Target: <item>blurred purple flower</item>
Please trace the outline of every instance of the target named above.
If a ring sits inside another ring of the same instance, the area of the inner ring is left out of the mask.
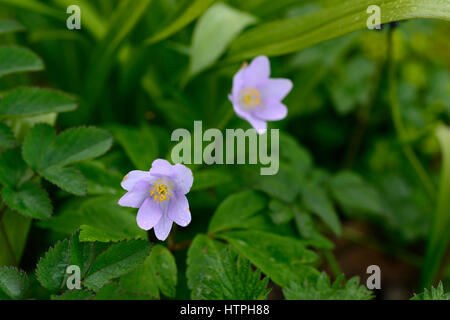
[[[165,240],[168,236],[173,222],[183,227],[188,225],[191,220],[188,201],[185,195],[188,193],[193,183],[193,176],[191,170],[182,164],[171,165],[168,161],[161,159],[157,159],[152,164],[150,171],[145,171],[135,170],[128,173],[124,178],[121,185],[124,189],[128,191],[119,201],[119,205],[128,207],[139,208],[137,216],[137,223],[140,228],[146,230],[153,228],[156,236],[159,240]]]
[[[281,102],[291,90],[293,86],[291,80],[280,78],[270,78],[270,64],[269,59],[265,56],[257,56],[248,66],[244,65],[236,74],[233,79],[232,93],[228,96],[237,115],[241,118],[247,120],[259,134],[263,134],[267,129],[267,121],[281,120],[287,116],[287,108]]]

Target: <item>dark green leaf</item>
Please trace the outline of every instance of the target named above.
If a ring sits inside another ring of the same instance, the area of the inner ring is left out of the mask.
[[[26,171],[27,167],[25,163],[22,158],[21,153],[19,149],[15,149],[11,150],[8,150],[0,154],[0,181],[3,185],[14,189],[19,183],[24,175]]]
[[[6,295],[11,299],[24,299],[26,295],[28,287],[28,279],[26,273],[13,267],[0,267],[0,292],[2,292]]]
[[[16,144],[15,139],[13,133],[9,127],[5,124],[4,123],[0,123],[0,148],[7,149],[13,148]]]

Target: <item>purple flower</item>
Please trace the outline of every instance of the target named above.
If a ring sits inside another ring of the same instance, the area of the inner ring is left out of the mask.
[[[247,120],[259,134],[263,134],[267,129],[267,121],[281,120],[287,116],[287,108],[281,102],[291,90],[293,86],[291,80],[279,78],[270,79],[270,66],[269,59],[265,56],[257,56],[248,66],[246,65],[237,72],[233,79],[232,93],[228,96],[237,115],[241,118]]]
[[[150,171],[145,171],[135,170],[128,173],[124,178],[121,185],[124,189],[128,191],[119,201],[119,205],[128,207],[139,208],[137,216],[137,223],[140,228],[146,230],[153,228],[156,236],[159,240],[165,240],[168,236],[173,222],[183,227],[188,225],[191,220],[188,201],[185,195],[188,193],[193,183],[193,176],[191,170],[182,164],[171,165],[168,161],[162,159],[158,159],[153,162]]]

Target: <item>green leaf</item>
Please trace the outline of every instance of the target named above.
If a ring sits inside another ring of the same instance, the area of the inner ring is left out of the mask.
[[[66,234],[70,234],[82,226],[80,237],[81,241],[97,241],[106,242],[123,240],[142,239],[147,239],[147,233],[136,225],[136,210],[130,210],[117,205],[117,197],[106,196],[89,198],[78,202],[69,203],[64,207],[60,209],[59,214],[46,221],[39,222],[39,226],[43,228],[48,228]]]
[[[0,116],[31,116],[55,112],[66,112],[75,110],[77,106],[74,100],[69,96],[58,91],[48,89],[34,88],[18,88],[6,93],[0,101]]]
[[[76,289],[77,290],[69,290],[64,293],[60,295],[53,295],[51,296],[51,300],[89,300],[94,297],[93,293],[87,290],[79,289],[80,290]]]
[[[369,300],[373,298],[372,293],[363,286],[359,284],[359,277],[354,277],[347,281],[345,281],[345,276],[341,275],[331,284],[329,277],[324,271],[318,277],[305,279],[303,282],[291,282],[288,287],[282,289],[287,300]]]
[[[122,242],[112,245],[101,254],[100,254],[91,267],[83,283],[90,289],[96,291],[100,290],[107,282],[115,278],[122,276],[136,268],[144,262],[150,251],[150,244],[146,241],[136,240],[126,242]]]
[[[422,269],[421,282],[421,287],[428,287],[432,282],[439,268],[441,262],[449,243],[450,235],[449,226],[450,228],[450,164],[450,129],[444,125],[440,125],[435,129],[435,134],[440,144],[442,152],[442,164],[441,179],[437,204],[436,211],[432,219],[432,223],[428,238],[424,264]]]
[[[330,186],[333,196],[348,214],[355,215],[361,215],[368,214],[378,216],[384,214],[383,205],[380,197],[376,190],[355,173],[349,172],[340,172],[331,179]]]
[[[53,144],[52,144],[43,158],[39,168],[44,169],[53,166],[57,166],[61,167],[70,164],[94,158],[104,154],[112,146],[112,138],[108,132],[102,129],[91,127],[81,127],[77,128],[71,128],[59,134]]]
[[[36,271],[37,278],[43,287],[53,292],[58,292],[64,287],[65,283],[67,266],[69,265],[70,257],[70,243],[67,239],[57,243],[54,247],[50,248],[43,258],[39,262]]]
[[[305,207],[309,210],[316,214],[338,237],[341,233],[341,227],[339,219],[337,214],[334,209],[333,205],[326,192],[318,186],[314,184],[309,184],[303,188],[302,193],[302,199]]]
[[[194,183],[190,191],[197,191],[206,189],[222,185],[227,183],[231,181],[232,177],[229,172],[215,168],[211,169],[206,169],[199,171],[195,172],[195,176]]]
[[[28,278],[26,273],[13,267],[0,267],[0,292],[2,292],[11,299],[15,299],[20,300],[25,298],[27,292],[28,286]]]
[[[188,0],[181,3],[174,17],[159,31],[145,41],[145,44],[149,45],[163,40],[169,37],[177,32],[183,28],[199,16],[211,6],[216,0]]]
[[[9,187],[14,189],[19,183],[25,174],[27,167],[25,163],[22,158],[21,153],[19,149],[15,149],[11,150],[8,150],[0,154],[0,181],[4,186]]]
[[[267,202],[265,198],[256,192],[252,191],[244,191],[239,193],[231,195],[220,204],[213,216],[208,227],[208,233],[214,233],[228,229],[239,228],[244,228],[249,226],[251,220],[255,214],[263,209],[267,206]]]
[[[11,130],[6,124],[0,122],[0,148],[7,149],[11,149],[12,147],[13,149],[16,144],[13,132]]]
[[[30,130],[24,141],[22,151],[23,157],[27,164],[34,170],[38,170],[49,148],[49,147],[54,141],[56,137],[56,134],[54,130],[50,125],[46,124],[37,124]]]
[[[44,287],[53,292],[60,292],[66,285],[68,275],[66,271],[68,266],[75,265],[80,268],[81,277],[83,278],[94,260],[96,252],[96,246],[92,243],[83,243],[79,241],[79,233],[75,231],[70,240],[66,239],[58,243],[47,252],[39,262],[36,270],[36,274],[39,281]]]
[[[247,26],[256,22],[256,19],[251,15],[219,2],[210,7],[199,20],[196,25],[194,30],[190,52],[191,59],[188,74],[188,78],[201,72],[213,64],[225,51],[229,43]]]
[[[97,293],[92,300],[154,300],[148,296],[142,296],[129,293],[125,292],[120,288],[118,284],[111,282],[102,287]]]
[[[10,208],[19,212],[23,215],[37,219],[46,219],[50,217],[52,213],[52,205],[46,191],[38,185],[29,181],[23,184],[15,190],[6,186],[2,191],[2,197],[5,202]]]
[[[306,265],[315,261],[317,257],[315,253],[306,248],[304,243],[293,238],[278,235],[261,231],[250,230],[246,231],[235,231],[219,234],[218,237],[225,239],[243,256],[249,260],[267,275],[276,283],[282,286],[286,286],[294,279],[298,280],[317,273],[315,269]]]
[[[114,194],[121,193],[124,191],[120,186],[123,176],[118,172],[113,169],[107,168],[106,165],[99,161],[93,160],[87,162],[83,162],[76,165],[76,167],[82,174],[86,178],[87,182],[87,194],[91,195],[95,195]]]
[[[43,69],[44,67],[43,63],[39,57],[35,54],[29,50],[25,48],[12,46],[0,46],[0,77],[8,74],[20,72],[33,71],[38,71]]]
[[[11,32],[21,31],[24,30],[24,27],[19,23],[13,20],[0,20],[0,34]]]
[[[444,288],[442,282],[439,282],[439,283],[437,287],[438,288],[432,287],[429,289],[425,288],[423,293],[418,294],[414,294],[413,298],[410,299],[413,300],[450,300],[450,292],[445,293]]]
[[[222,244],[201,234],[196,236],[188,252],[187,266],[187,271],[188,285],[191,290],[191,298],[196,300],[200,299],[215,300],[258,300],[265,299],[270,291],[267,287],[268,283],[268,278],[261,279],[261,274],[260,270],[253,271],[249,261],[237,256],[236,254]]]
[[[148,295],[155,298],[160,298],[160,292],[168,297],[175,297],[177,280],[177,269],[175,259],[170,251],[166,247],[159,245],[155,245],[152,249],[150,255],[140,267],[128,274],[120,278],[120,287],[127,292],[130,292],[136,294]]]
[[[305,239],[304,241],[315,248],[324,249],[330,250],[334,248],[333,243],[325,237],[318,231],[316,226],[309,213],[295,205],[293,208],[294,217],[297,228],[301,237]]]
[[[147,126],[143,126],[140,128],[135,128],[123,126],[116,126],[111,129],[117,141],[123,148],[125,152],[132,162],[135,167],[140,170],[149,170],[153,161],[158,157],[158,142],[152,131]]]
[[[67,192],[80,196],[86,195],[87,185],[86,181],[84,177],[77,169],[68,167],[52,167],[39,171],[40,175],[60,188]]]
[[[259,55],[277,56],[298,51],[324,41],[335,38],[354,31],[368,28],[366,22],[369,16],[366,11],[370,5],[378,5],[381,10],[381,24],[413,18],[430,18],[446,20],[450,20],[450,4],[437,0],[360,0],[349,3],[338,0],[326,1],[326,6],[320,10],[310,14],[268,22],[246,32],[234,41],[229,51],[228,61],[239,61]]]
[[[286,223],[290,221],[294,216],[292,208],[287,204],[277,199],[271,199],[271,200],[269,204],[270,213],[269,213],[272,220],[277,225]]]

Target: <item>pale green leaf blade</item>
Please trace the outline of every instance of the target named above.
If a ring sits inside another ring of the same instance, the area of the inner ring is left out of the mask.
[[[48,252],[42,257],[37,266],[36,273],[38,279],[42,286],[53,292],[57,292],[62,289],[65,284],[66,271],[70,258],[70,243],[67,239],[57,243],[54,247],[50,248]]]
[[[225,51],[229,43],[247,26],[256,22],[256,19],[251,15],[219,2],[210,7],[199,20],[194,30],[192,44],[190,51],[191,59],[189,68],[188,77],[194,76],[213,64]]]
[[[23,157],[26,162],[32,169],[37,170],[40,166],[44,156],[47,152],[49,148],[56,138],[56,134],[54,130],[50,125],[46,124],[37,124],[30,130],[25,138],[22,149],[22,153]]]
[[[244,33],[233,42],[229,52],[228,61],[239,61],[261,55],[276,56],[295,52],[327,40],[335,38],[354,31],[368,28],[366,22],[370,15],[365,12],[370,5],[379,5],[381,12],[381,23],[417,18],[426,18],[450,20],[450,3],[439,0],[366,0],[346,1],[334,0],[326,2],[326,6],[314,13],[297,17],[268,22]]]

